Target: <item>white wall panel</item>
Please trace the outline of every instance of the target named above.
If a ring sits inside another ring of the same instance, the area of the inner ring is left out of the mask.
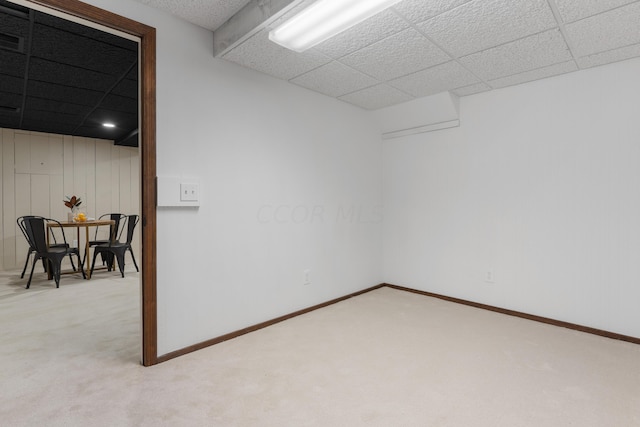
[[[62,176],[64,172],[64,163],[63,159],[64,151],[64,138],[62,135],[48,134],[49,152],[49,169],[48,173],[51,175],[58,175]]]
[[[73,196],[67,192],[72,191],[73,187],[74,179],[74,173],[73,138],[72,136],[65,135],[63,138],[63,181],[64,195],[69,197]]]
[[[31,155],[30,136],[28,132],[20,131],[15,131],[15,145],[13,149],[15,150],[15,173],[31,173]]]
[[[112,204],[112,192],[116,191],[112,188],[111,174],[112,170],[111,161],[111,157],[112,145],[104,144],[96,144],[96,177],[95,210],[92,216],[97,218],[102,214],[111,212]]]
[[[131,194],[132,189],[131,182],[131,160],[128,152],[122,148],[119,148],[118,153],[120,170],[119,168],[119,189],[118,193],[120,197],[119,202],[120,209],[119,211],[123,213],[132,213],[131,200],[132,195]]]
[[[65,188],[68,196],[72,196],[74,195],[81,198],[82,200],[86,200],[87,190],[87,164],[88,160],[87,151],[87,146],[85,142],[86,138],[80,137],[73,137],[73,170],[74,172],[72,188]]]
[[[46,217],[51,217],[50,208],[50,182],[49,175],[35,174],[30,174],[31,179],[30,182],[31,187],[30,192],[30,211],[35,212],[39,215]]]
[[[12,265],[15,263],[16,228],[14,217],[16,219],[14,197],[15,192],[14,161],[15,157],[14,144],[15,133],[11,130],[5,129],[1,129],[2,144],[0,148],[2,155],[0,162],[0,166],[2,181],[1,186],[2,218],[0,225],[2,228],[2,238],[0,244],[0,259],[3,265],[8,263]]]
[[[63,175],[50,175],[50,206],[49,210],[51,218],[58,219],[66,219],[67,213],[70,210],[63,205],[64,196],[64,192]]]
[[[402,138],[384,144],[385,229],[384,234],[385,281],[447,295],[624,334],[640,338],[640,286],[640,127],[638,117],[640,58],[464,98],[461,99],[461,128]]]
[[[4,157],[4,140],[5,130],[0,128],[0,154],[3,154],[0,157],[0,178],[4,178]],[[4,252],[5,238],[4,225],[3,221],[0,221],[0,265],[4,265]],[[0,214],[4,209],[4,191],[3,186],[0,180]],[[1,218],[4,219],[4,217]]]
[[[91,138],[85,138],[84,143],[86,148],[85,157],[85,191],[83,201],[83,211],[91,217],[96,217],[96,192],[96,142],[98,140]]]
[[[113,146],[112,145],[110,154],[111,176],[111,205],[114,209],[113,212],[121,212],[119,191],[120,181],[120,164],[119,147]]]
[[[12,221],[14,227],[14,231],[16,238],[11,253],[11,259],[6,262],[6,269],[17,265],[21,265],[24,261],[23,257],[26,253],[28,245],[21,233],[17,228],[16,219],[20,216],[33,214],[31,210],[31,174],[15,174],[14,179],[14,198],[11,202],[15,213],[10,218],[7,214],[5,218]]]
[[[49,139],[47,134],[36,132],[31,132],[29,141],[30,155],[30,164],[29,173],[36,174],[49,174],[50,170],[49,165],[50,161],[49,144]]]

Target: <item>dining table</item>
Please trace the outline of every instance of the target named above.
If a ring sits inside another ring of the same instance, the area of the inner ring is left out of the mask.
[[[89,265],[90,237],[89,229],[92,227],[107,226],[111,226],[115,225],[115,221],[110,219],[106,219],[104,220],[69,221],[51,222],[46,223],[48,228],[56,228],[60,227],[65,228],[76,228],[76,238],[78,246],[80,248],[81,236],[81,229],[85,230],[84,248],[85,272],[87,280],[92,276]],[[49,232],[47,232],[47,239],[49,236]]]

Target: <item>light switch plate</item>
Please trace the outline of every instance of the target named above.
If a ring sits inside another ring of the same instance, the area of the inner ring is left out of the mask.
[[[199,196],[199,189],[197,183],[180,183],[180,201],[197,201]]]
[[[200,206],[201,200],[199,193],[199,179],[191,177],[169,176],[157,176],[157,205],[160,207],[196,207]],[[186,183],[187,187],[183,188]]]

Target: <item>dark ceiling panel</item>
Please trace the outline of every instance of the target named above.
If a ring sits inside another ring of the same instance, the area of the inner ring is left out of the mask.
[[[30,96],[53,100],[53,101],[62,103],[67,102],[85,106],[87,111],[98,103],[103,96],[103,92],[86,89],[69,87],[44,82],[34,81],[29,81],[27,91]]]
[[[34,114],[38,114],[39,112],[56,111],[76,117],[81,116],[87,112],[86,106],[67,102],[62,102],[45,98],[28,97],[26,104],[26,108]]]
[[[119,80],[116,76],[99,72],[37,58],[32,58],[29,69],[29,77],[30,81],[46,82],[72,88],[90,89],[104,93]]]
[[[20,108],[22,105],[22,94],[5,93],[0,99],[0,106],[6,111],[7,107],[10,108]]]
[[[14,94],[22,95],[23,91],[23,85],[24,79],[22,78],[0,74],[0,96],[5,97],[7,93]]]
[[[0,71],[0,127],[91,137],[113,140],[117,143],[119,139],[126,138],[125,144],[137,144],[138,106],[138,43],[98,30],[16,5],[5,0],[0,0],[0,47]],[[17,37],[22,38],[23,54],[9,49]],[[101,124],[107,120],[115,123],[117,127],[111,130]],[[33,14],[34,24],[30,26],[29,13]]]
[[[102,31],[97,30],[71,21],[65,20],[46,14],[38,13],[35,18],[35,22],[46,26],[89,39],[105,44],[110,44],[133,52],[137,52],[138,46],[136,42]]]
[[[41,25],[35,25],[31,54],[35,57],[70,65],[80,69],[92,70],[119,78],[125,74],[130,66],[137,58],[137,52],[101,42],[85,37]],[[56,46],[73,46],[73,49],[58,50]]]
[[[26,63],[26,58],[24,54],[19,53],[11,51],[0,49],[0,75],[4,76],[4,75],[22,78],[24,78]]]
[[[137,100],[113,94],[109,94],[103,101],[101,105],[103,108],[113,111],[119,111],[133,115],[137,115],[138,108],[138,104]]]
[[[0,114],[0,121],[5,124],[3,127],[11,129],[17,129],[19,124],[20,119],[17,115],[5,116],[1,111]]]
[[[128,78],[119,82],[117,86],[113,88],[112,93],[117,95],[131,98],[137,100],[138,96],[138,84],[137,80],[133,79],[128,79]],[[137,67],[134,68],[137,70]]]
[[[40,120],[24,120],[24,124],[28,127],[28,130],[41,132],[58,134],[63,135],[70,135],[68,128],[65,124],[58,122],[54,121]]]
[[[29,32],[29,21],[27,18],[14,16],[8,14],[4,14],[1,19],[2,19],[1,25],[2,27],[1,33],[21,37],[27,37]]]

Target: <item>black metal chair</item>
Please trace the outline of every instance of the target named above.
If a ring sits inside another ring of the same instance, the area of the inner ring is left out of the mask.
[[[104,245],[115,239],[119,241],[121,237],[124,227],[121,227],[126,219],[126,215],[119,213],[108,213],[100,216],[98,220],[108,219],[113,220],[114,224],[110,226],[108,238],[99,239],[99,235],[100,227],[96,227],[94,239],[89,241],[89,247],[94,247],[98,245]],[[110,253],[104,252],[101,254],[103,265],[108,263],[112,266],[114,260]],[[86,252],[83,257],[83,264],[86,260]]]
[[[73,255],[77,256],[80,270],[84,279],[86,277],[78,248],[72,248],[67,244],[65,235],[59,221],[36,216],[28,216],[22,218],[19,223],[22,230],[23,229],[31,247],[35,249],[35,255],[26,288],[28,289],[32,280],[33,272],[36,263],[39,259],[46,260],[56,284],[57,289],[59,286],[62,260],[69,255]],[[60,229],[63,242],[59,243],[55,248],[47,244],[47,223],[57,223]]]
[[[135,268],[139,273],[139,270],[131,245],[136,225],[139,221],[139,215],[128,215],[126,223],[127,234],[125,242],[121,242],[116,238],[105,244],[101,244],[94,246],[94,250],[92,263],[90,271],[90,276],[92,276],[94,270],[96,258],[98,254],[108,254],[115,257],[117,261],[119,269],[123,278],[124,278],[124,269],[125,265],[124,258],[127,251],[130,252]],[[107,264],[108,271],[111,271],[113,264],[109,262]]]
[[[18,218],[17,223],[19,227],[29,246],[23,270],[21,274],[21,278],[24,278],[25,273],[28,265],[31,254],[37,250],[32,246],[26,233],[23,222],[21,220],[25,218],[32,218],[37,216],[30,215],[26,215]],[[65,243],[58,243],[55,234],[52,232],[50,235],[53,243],[50,242],[49,247],[69,247],[69,245]],[[70,262],[73,270],[77,272],[72,255],[74,254],[69,254]],[[44,258],[43,261],[43,267],[46,273],[46,266]]]

